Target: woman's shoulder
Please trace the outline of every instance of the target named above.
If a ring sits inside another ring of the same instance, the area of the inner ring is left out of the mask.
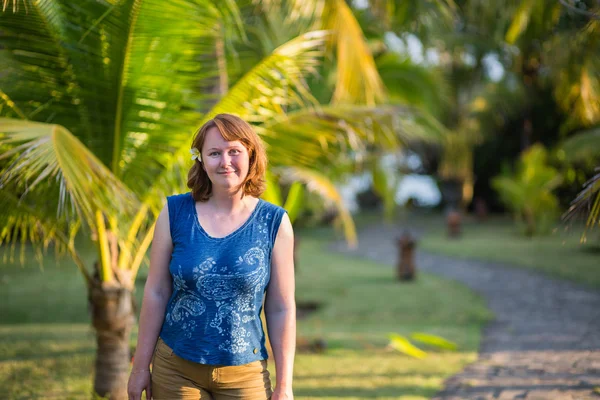
[[[180,193],[167,196],[167,200],[170,205],[177,205],[190,200],[188,199],[192,198],[192,194],[191,192],[187,192],[185,193]]]
[[[168,208],[172,211],[174,211],[180,208],[185,204],[190,201],[191,198],[192,200],[192,195],[190,191],[186,193],[175,194],[167,196],[167,202]]]
[[[285,213],[287,211],[282,207],[274,204],[270,202],[263,199],[259,199],[262,203],[262,209],[272,213],[281,214]]]
[[[182,200],[193,197],[191,192],[187,192],[185,193],[178,193],[167,196],[168,199],[181,200]]]

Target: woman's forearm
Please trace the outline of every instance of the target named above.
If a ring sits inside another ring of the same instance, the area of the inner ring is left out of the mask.
[[[144,295],[140,317],[137,345],[132,370],[135,371],[148,369],[151,362],[157,339],[164,319],[166,307],[170,296],[157,293],[151,290],[146,290]]]
[[[276,367],[276,389],[287,389],[292,387],[292,380],[294,359],[296,343],[296,310],[294,304],[291,308],[285,309],[265,313],[268,331]]]

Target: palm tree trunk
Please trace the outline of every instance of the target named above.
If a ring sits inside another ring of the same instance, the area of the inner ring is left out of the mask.
[[[131,354],[129,344],[130,334],[135,322],[132,291],[126,288],[115,286],[108,287],[98,280],[95,280],[89,290],[89,300],[92,311],[92,323],[95,329],[97,338],[97,350],[95,368],[94,391],[99,395],[114,400],[127,399],[127,383],[131,359]]]

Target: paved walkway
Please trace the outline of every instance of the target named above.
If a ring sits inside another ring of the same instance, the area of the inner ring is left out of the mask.
[[[418,270],[434,273],[462,282],[483,296],[496,318],[485,329],[478,360],[463,371],[447,380],[443,391],[437,394],[434,399],[456,400],[461,399],[516,399],[537,400],[600,399],[600,291],[589,290],[573,284],[548,278],[529,271],[495,263],[460,260],[418,252],[417,265]],[[377,226],[359,232],[360,247],[352,253],[388,264],[395,264],[398,255],[394,243],[401,231],[388,227]],[[343,244],[335,244],[335,250],[348,252]]]

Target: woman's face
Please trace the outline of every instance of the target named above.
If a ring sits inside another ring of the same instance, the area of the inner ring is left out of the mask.
[[[207,132],[201,153],[202,157],[202,165],[212,183],[213,188],[218,187],[228,190],[239,188],[249,172],[249,155],[248,151],[240,141],[226,141],[221,135],[219,131],[216,127],[212,127]]]

